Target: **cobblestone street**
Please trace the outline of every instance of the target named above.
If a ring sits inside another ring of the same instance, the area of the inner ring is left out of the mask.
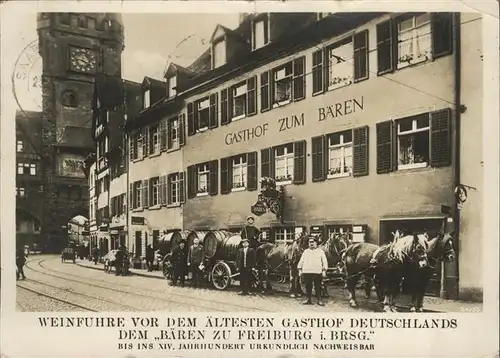
[[[360,306],[354,309],[349,307],[345,291],[337,287],[329,287],[330,297],[325,300],[326,307],[301,305],[303,298],[290,298],[285,292],[277,292],[272,295],[255,294],[251,296],[239,296],[237,286],[225,291],[218,291],[211,288],[172,287],[164,279],[158,279],[159,272],[149,273],[136,269],[136,275],[125,277],[105,273],[100,265],[95,266],[85,260],[79,261],[75,264],[69,262],[61,263],[59,256],[32,256],[24,269],[28,280],[18,282],[17,293],[17,309],[24,311],[171,311],[179,312],[208,311],[234,312],[242,311],[278,312],[361,312],[365,311],[380,312],[380,307],[376,304],[374,296],[368,300],[359,297]],[[450,301],[427,297],[426,306],[430,311],[440,311],[477,312],[481,310],[481,304]]]

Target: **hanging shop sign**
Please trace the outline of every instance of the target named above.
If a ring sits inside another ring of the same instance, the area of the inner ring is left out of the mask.
[[[281,186],[279,190],[276,187],[276,181],[272,178],[267,177],[263,177],[260,182],[261,184],[261,190],[258,196],[257,201],[251,208],[251,212],[256,215],[260,216],[267,212],[273,213],[280,222],[283,222],[284,198],[284,186]]]

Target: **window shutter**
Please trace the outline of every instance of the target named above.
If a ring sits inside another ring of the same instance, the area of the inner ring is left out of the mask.
[[[184,146],[186,142],[185,129],[185,114],[183,114],[179,116],[179,146]]]
[[[143,149],[143,157],[147,157],[148,156],[149,142],[149,131],[148,127],[144,127],[146,128],[143,128],[143,143],[142,141]]]
[[[152,131],[152,128],[154,127],[150,127],[148,131],[149,135],[149,153],[153,154],[154,152],[154,145],[153,141],[154,135]]]
[[[267,71],[263,73],[262,72],[261,76],[260,97],[261,95],[261,113],[270,109],[269,96],[270,91],[269,86],[269,77],[270,71]]]
[[[172,183],[172,181],[174,174],[169,174],[167,177],[167,183],[168,187],[167,192],[167,204],[169,204],[169,205],[173,203],[172,193],[171,189]]]
[[[368,50],[369,47],[368,42],[368,30],[365,30],[355,35],[353,40],[354,46],[354,80],[357,81],[369,78],[368,77],[368,59],[369,61]]]
[[[194,103],[188,103],[187,106],[188,127],[188,136],[190,136],[194,135],[196,130],[195,127],[194,108]]]
[[[252,191],[257,190],[257,152],[251,152],[247,153],[247,179],[246,188],[248,191]]]
[[[147,179],[142,181],[142,188],[143,192],[142,199],[142,207],[144,208],[148,208],[149,206],[149,179]]]
[[[293,184],[304,184],[306,181],[306,140],[301,140],[303,141],[298,141],[294,143],[294,171]]]
[[[395,46],[394,45],[394,40],[393,29],[394,25],[392,20],[388,20],[377,25],[377,48],[378,70],[378,75],[394,71],[395,67],[395,63],[394,59],[398,57],[394,53]]]
[[[393,171],[394,160],[393,147],[393,121],[386,121],[376,124],[377,146],[377,174],[387,173]]]
[[[256,86],[256,82],[257,78],[258,77],[254,76],[247,80],[247,116],[251,116],[256,114],[257,112],[257,105]]]
[[[293,101],[297,101],[301,100],[305,98],[305,56],[301,56],[303,57],[298,58],[293,61]]]
[[[164,205],[167,203],[166,198],[166,176],[161,176],[159,177],[159,181],[160,189],[159,187],[160,195],[159,205]]]
[[[168,149],[172,148],[173,145],[172,140],[172,123],[173,123],[172,119],[168,119],[167,126],[167,134],[166,139],[167,137],[166,143],[167,141],[167,147]]]
[[[132,133],[129,138],[129,160],[131,161],[135,159],[136,159],[136,155],[135,146],[137,142],[136,141],[135,134]]]
[[[312,146],[312,181],[317,182],[324,181],[326,177],[325,165],[326,161],[326,148],[324,148],[325,141],[324,136],[317,136],[312,138],[311,142]]]
[[[431,167],[438,167],[449,166],[451,163],[451,138],[450,127],[451,111],[449,108],[437,111],[431,113],[431,141],[430,139],[431,147]]]
[[[313,94],[315,94],[323,92],[323,73],[324,69],[323,64],[323,56],[324,50],[319,50],[312,53],[313,59],[312,67],[313,85]]]
[[[266,148],[261,150],[261,177],[270,177],[274,178],[275,175],[274,170],[274,157],[273,148]]]
[[[214,93],[210,95],[209,100],[210,105],[209,112],[209,128],[214,128],[218,127],[218,105],[217,107],[218,101],[218,93]]]
[[[187,169],[188,182],[187,195],[188,199],[190,199],[196,197],[197,185],[198,180],[196,166],[192,165],[194,166],[189,166]]]
[[[369,137],[369,130],[367,126],[362,127],[353,129],[353,176],[357,177],[362,176],[368,175],[369,171],[368,147]]]
[[[229,174],[230,176],[229,169],[229,162],[230,164],[232,158],[228,157],[226,158],[222,158],[220,159],[221,171],[221,193],[222,195],[227,194],[231,191],[229,185]]]
[[[230,121],[229,117],[228,116],[228,89],[226,88],[221,91],[221,125],[225,125],[229,123]]]
[[[233,98],[233,93],[232,88],[229,88],[228,91],[228,121],[231,122],[233,117],[233,105],[234,107]]]
[[[185,201],[185,176],[184,172],[180,172],[178,173],[179,177],[179,188],[180,196],[179,194],[180,199],[180,203],[184,203]]]
[[[330,77],[329,79],[329,62],[330,64],[329,53],[328,48],[324,48],[323,53],[323,62],[324,66],[323,75],[323,91],[325,92],[328,90]]]
[[[113,216],[115,211],[115,200],[116,198],[114,197],[112,198],[111,199],[111,206],[110,215]]]
[[[272,109],[275,103],[275,82],[274,73],[271,69],[269,72],[269,97],[270,109]]]
[[[209,177],[209,195],[217,195],[218,191],[218,160],[214,160],[210,162],[209,163],[209,172],[210,170]]]
[[[453,49],[452,39],[453,37],[453,14],[446,12],[442,12],[438,13],[431,13],[432,19],[431,26],[432,30],[433,52],[433,58],[435,59],[452,53]]]

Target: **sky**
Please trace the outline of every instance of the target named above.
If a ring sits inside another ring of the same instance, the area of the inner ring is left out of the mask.
[[[189,65],[208,48],[210,38],[218,23],[230,28],[235,28],[238,24],[238,13],[184,14],[127,13],[122,15],[124,26],[125,48],[122,54],[122,78],[141,83],[144,76],[162,79],[168,61],[172,61],[183,66]],[[2,30],[9,28],[9,40],[2,42],[2,58],[7,66],[2,66],[2,78],[11,78],[18,56],[28,44],[37,40],[36,23],[36,13],[30,12],[20,14],[14,18],[3,17],[0,23]],[[15,80],[13,86],[11,81],[2,82],[2,86],[14,87],[2,92],[8,98],[2,98],[8,103],[16,103],[16,97],[24,110],[41,110],[41,92],[39,88],[33,86],[36,77],[41,75],[42,63],[39,59],[29,70],[30,80],[26,81]]]

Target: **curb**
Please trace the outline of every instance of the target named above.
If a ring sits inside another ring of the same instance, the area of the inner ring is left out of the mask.
[[[138,272],[133,271],[129,271],[132,273],[132,276],[137,276],[154,279],[165,280],[165,278],[163,277],[150,275]],[[79,263],[77,263],[75,264],[81,267],[95,270],[104,271],[104,267],[86,265]]]

